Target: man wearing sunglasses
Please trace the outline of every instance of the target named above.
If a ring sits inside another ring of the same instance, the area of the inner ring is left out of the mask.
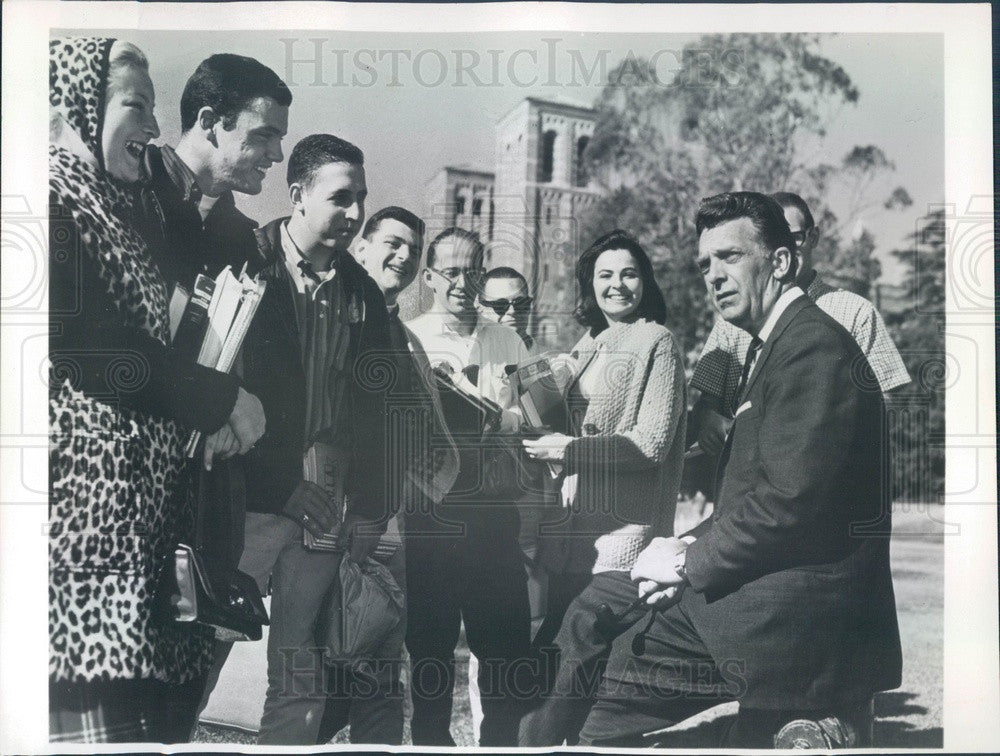
[[[807,204],[799,195],[789,192],[778,192],[770,196],[781,205],[797,246],[796,253],[798,269],[796,284],[823,310],[847,329],[861,348],[884,394],[909,383],[911,379],[880,315],[872,303],[857,294],[831,286],[822,280],[813,266],[813,254],[819,239],[819,229]],[[699,446],[710,455],[717,456],[720,452],[732,422],[731,405],[751,340],[750,335],[720,318],[709,335],[691,379],[691,387],[702,393],[696,405],[693,418]]]
[[[532,349],[533,340],[528,331],[533,300],[529,293],[527,281],[521,273],[510,267],[499,267],[491,270],[485,274],[482,280],[481,292],[478,299],[478,307],[481,318],[486,321],[499,323],[513,328],[521,338],[527,348]]]

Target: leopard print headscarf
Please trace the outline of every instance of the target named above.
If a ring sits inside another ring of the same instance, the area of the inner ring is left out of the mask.
[[[50,144],[50,203],[64,208],[71,214],[79,232],[83,249],[97,261],[99,272],[125,322],[139,327],[165,343],[168,338],[166,286],[153,265],[145,244],[131,227],[133,195],[126,184],[104,171],[101,138],[106,101],[110,49],[116,40],[112,38],[62,38],[50,41],[50,105],[80,137],[99,162],[98,168],[66,148]]]
[[[102,135],[110,62],[110,49],[116,40],[112,38],[88,37],[54,39],[50,41],[50,107],[64,117],[66,121],[79,135],[95,157],[101,170],[105,168],[102,146]]]
[[[207,672],[212,659],[212,632],[204,628],[165,623],[156,618],[157,583],[177,542],[191,542],[194,514],[182,484],[186,432],[175,421],[147,414],[76,390],[70,380],[73,354],[52,354],[49,430],[50,452],[49,586],[50,680],[78,682],[105,679],[156,679],[178,685]],[[143,331],[164,344],[170,340],[166,285],[132,223],[132,188],[68,147],[49,144],[49,204],[53,219],[74,226],[73,253],[81,256],[77,264],[97,272],[123,326]],[[70,38],[50,42],[50,103],[103,166],[101,143],[112,38]],[[131,367],[137,353],[123,345],[122,360]],[[108,362],[110,386],[115,362]]]

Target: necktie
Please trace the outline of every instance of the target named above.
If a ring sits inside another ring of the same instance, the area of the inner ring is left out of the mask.
[[[311,264],[308,260],[300,260],[297,264],[304,277],[308,278],[313,284],[317,284],[321,283],[321,279]]]
[[[737,388],[732,398],[731,413],[734,417],[739,407],[755,360],[763,344],[763,343],[757,336],[753,336],[743,366],[739,383]]]

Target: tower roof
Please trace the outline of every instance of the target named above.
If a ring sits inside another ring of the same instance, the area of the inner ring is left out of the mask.
[[[588,117],[595,117],[597,111],[590,105],[572,99],[561,94],[557,94],[549,98],[530,96],[525,98],[519,102],[498,119],[498,123],[504,121],[514,112],[528,104],[528,105],[564,111],[576,111],[577,115]]]

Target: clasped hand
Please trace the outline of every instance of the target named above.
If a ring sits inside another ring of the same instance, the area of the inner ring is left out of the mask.
[[[206,438],[204,449],[204,465],[206,470],[211,470],[214,457],[225,459],[237,454],[244,454],[252,448],[264,433],[267,426],[262,404],[257,397],[241,387],[238,390],[237,399],[226,425]]]
[[[631,571],[631,579],[638,584],[638,592],[640,596],[647,596],[646,603],[659,609],[665,609],[678,600],[685,581],[677,572],[676,568],[680,555],[686,551],[688,543],[676,537],[657,537],[640,553]]]

